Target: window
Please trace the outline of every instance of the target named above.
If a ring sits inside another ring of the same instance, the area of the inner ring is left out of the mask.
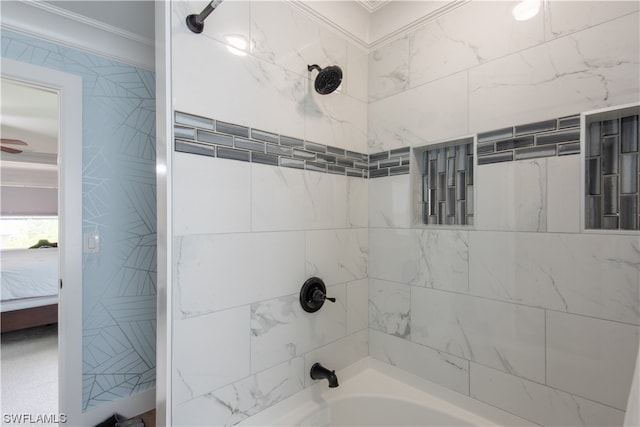
[[[58,242],[58,217],[2,217],[0,220],[0,249],[25,249],[31,247],[39,241],[45,239],[51,242]]]

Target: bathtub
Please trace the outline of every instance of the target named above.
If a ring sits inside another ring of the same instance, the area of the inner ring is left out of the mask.
[[[432,426],[535,426],[535,424],[459,393],[425,380],[382,362],[370,358],[366,358],[337,373],[340,385],[333,389],[328,388],[327,381],[320,381],[297,394],[243,421],[238,425],[249,426]]]

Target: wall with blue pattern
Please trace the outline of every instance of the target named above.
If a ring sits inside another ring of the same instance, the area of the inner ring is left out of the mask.
[[[155,387],[156,310],[156,202],[155,165],[155,73],[146,70],[14,32],[2,30],[2,57],[20,61],[81,76],[83,81],[83,213],[82,232],[100,232],[100,253],[83,255],[83,410]]]

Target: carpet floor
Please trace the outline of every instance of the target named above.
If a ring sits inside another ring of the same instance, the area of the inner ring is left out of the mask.
[[[0,380],[1,384],[0,405],[2,416],[2,425],[11,425],[26,424],[17,422],[9,417],[21,414],[29,414],[33,417],[58,415],[58,358],[57,325],[49,325],[20,331],[8,332],[1,334],[0,357]],[[54,425],[58,424],[38,423],[37,426]]]

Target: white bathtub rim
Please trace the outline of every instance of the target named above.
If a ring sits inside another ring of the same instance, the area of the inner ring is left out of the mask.
[[[237,425],[246,426],[283,426],[298,425],[312,414],[325,409],[331,400],[368,395],[379,397],[387,396],[419,405],[425,405],[424,393],[428,395],[428,406],[432,406],[437,410],[448,413],[465,420],[471,425],[484,426],[536,426],[538,425],[492,406],[409,373],[398,368],[370,357],[366,357],[336,373],[341,386],[333,389],[327,388],[327,381],[321,381],[243,421]],[[366,381],[366,393],[362,389],[362,381]],[[393,394],[389,396],[389,386],[393,388]],[[376,380],[371,384],[371,379]]]

